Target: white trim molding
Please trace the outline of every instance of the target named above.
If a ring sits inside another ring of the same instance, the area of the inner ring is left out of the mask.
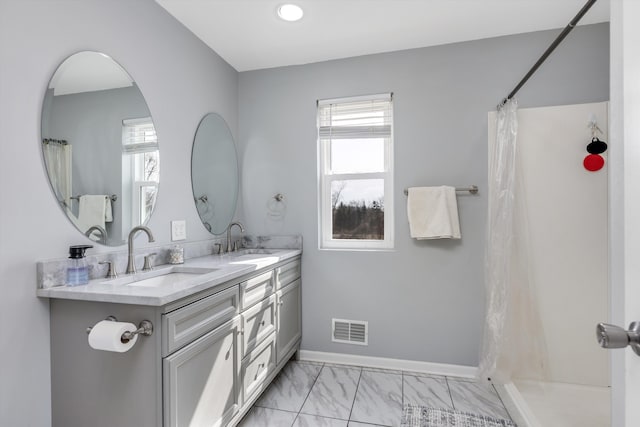
[[[446,364],[399,359],[364,356],[349,354],[322,352],[305,350],[299,350],[299,359],[303,361],[307,361],[350,365],[384,369],[399,370],[449,376],[469,378],[475,378],[477,371],[477,367],[470,366]]]
[[[503,385],[495,385],[496,389],[513,420],[520,427],[543,427],[539,422],[533,413],[514,383],[511,382]]]

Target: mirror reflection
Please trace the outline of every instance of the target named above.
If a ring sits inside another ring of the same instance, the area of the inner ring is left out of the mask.
[[[126,235],[133,226],[145,224],[150,218],[157,196],[159,181],[159,152],[157,136],[146,101],[131,76],[118,64],[105,54],[94,52],[81,52],[71,56],[60,65],[52,77],[43,102],[42,123],[42,146],[44,162],[53,193],[66,215],[78,230],[94,241],[111,246],[122,245]]]
[[[224,119],[216,113],[208,113],[201,121],[195,135],[192,152],[192,185],[194,199],[199,216],[206,229],[213,234],[223,234],[235,215],[238,190],[238,166],[234,141],[231,133]]]

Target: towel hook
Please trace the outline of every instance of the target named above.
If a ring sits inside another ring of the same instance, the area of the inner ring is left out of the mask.
[[[598,133],[602,135],[603,131],[598,127],[597,120],[595,114],[591,114],[587,127],[591,130],[591,134],[592,138],[596,137]]]

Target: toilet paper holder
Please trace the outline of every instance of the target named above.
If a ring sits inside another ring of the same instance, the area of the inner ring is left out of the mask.
[[[151,336],[153,332],[153,325],[151,321],[147,320],[144,320],[139,323],[137,330],[130,332],[126,332],[122,334],[121,338],[121,342],[126,344],[137,335]],[[113,321],[117,321],[117,318],[114,316],[109,316],[104,320]],[[86,332],[87,334],[91,333],[92,327],[87,327]]]

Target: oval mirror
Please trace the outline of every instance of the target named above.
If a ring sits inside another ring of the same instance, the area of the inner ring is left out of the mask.
[[[146,101],[133,79],[122,67],[107,55],[97,52],[79,52],[66,59],[57,69],[50,81],[43,103],[41,130],[43,158],[52,191],[63,211],[78,230],[94,241],[111,246],[122,245],[130,228],[148,222],[155,204],[159,182],[159,148],[154,126]]]
[[[231,133],[224,119],[216,113],[209,113],[201,120],[195,135],[192,152],[192,169],[191,167],[193,193],[197,211],[203,224],[207,230],[213,234],[222,234],[231,222],[235,213],[238,191],[238,165],[234,141]]]

